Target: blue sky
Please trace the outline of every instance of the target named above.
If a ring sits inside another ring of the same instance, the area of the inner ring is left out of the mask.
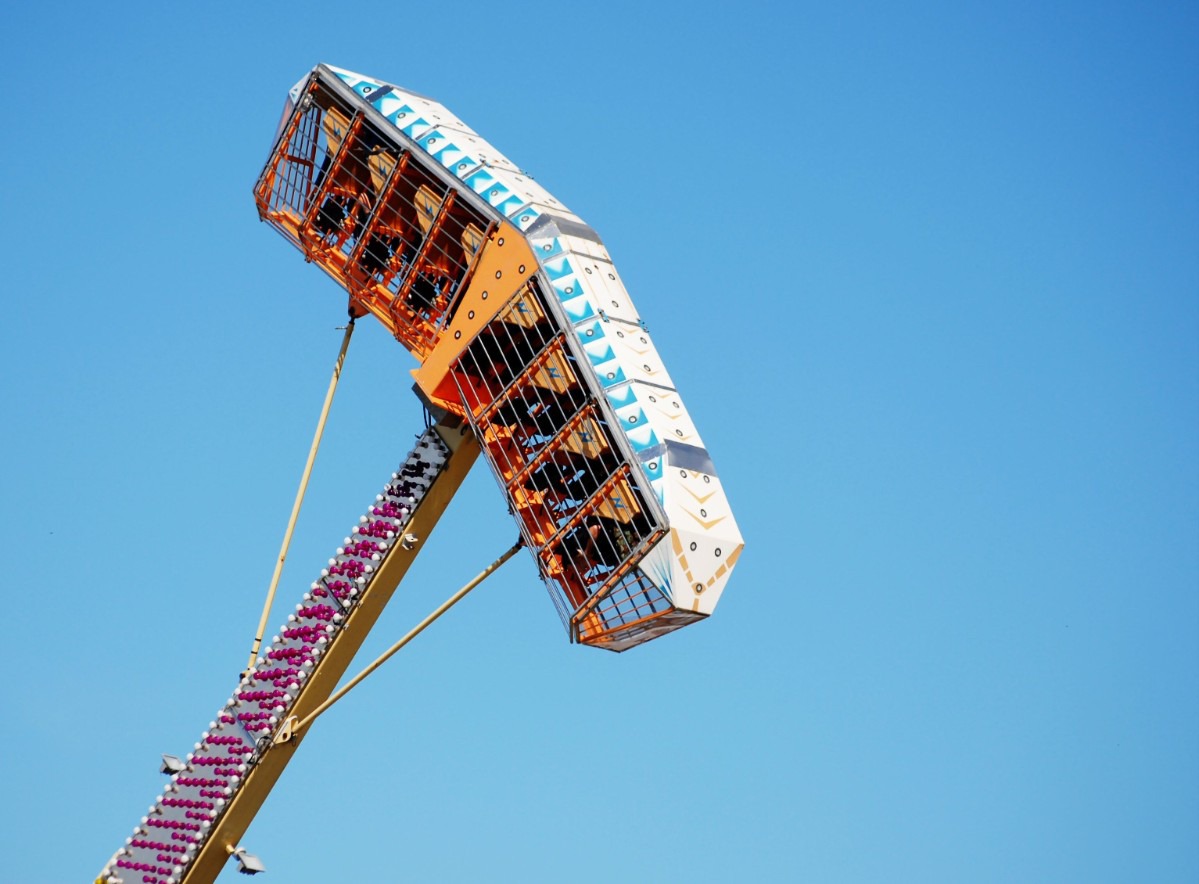
[[[248,649],[337,346],[345,299],[329,280],[257,219],[251,195],[288,88],[321,60],[437,97],[601,233],[715,460],[748,545],[712,620],[620,656],[569,646],[530,559],[523,554],[318,723],[244,840],[277,881],[791,881],[1192,881],[1199,877],[1199,20],[1194,4],[660,4],[362,7],[296,2],[267,13],[228,3],[190,9],[133,3],[11,8],[0,31],[9,135],[0,147],[5,432],[0,435],[0,547],[12,569],[0,774],[9,793],[0,815],[7,878],[28,883],[91,879],[159,792],[158,754],[186,752],[231,690]],[[355,339],[281,587],[279,612],[302,591],[409,448],[422,420],[406,376],[414,361],[376,325],[363,322]],[[363,650],[363,664],[509,545],[516,533],[490,474],[477,468]]]

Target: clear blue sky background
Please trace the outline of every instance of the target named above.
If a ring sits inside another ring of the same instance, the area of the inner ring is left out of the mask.
[[[319,60],[375,76],[441,99],[603,235],[716,461],[748,544],[715,618],[622,656],[569,646],[529,557],[521,557],[318,723],[245,839],[276,881],[1195,881],[1199,874],[1199,18],[1194,3],[1102,3],[349,5],[296,2],[260,12],[257,4],[19,4],[0,20],[6,136],[0,143],[4,433],[0,434],[0,550],[7,565],[8,676],[0,689],[0,848],[9,882],[90,881],[159,792],[158,754],[186,752],[232,689],[248,648],[339,341],[344,295],[256,217],[251,194],[288,88]],[[374,323],[360,324],[282,585],[279,611],[293,603],[409,448],[422,420],[406,374],[415,362]],[[479,467],[363,651],[364,663],[512,542],[516,532],[490,475]]]

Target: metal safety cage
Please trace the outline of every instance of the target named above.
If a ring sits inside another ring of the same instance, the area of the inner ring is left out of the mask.
[[[471,425],[503,491],[559,613],[574,641],[602,646],[627,637],[642,624],[673,610],[670,598],[636,566],[642,557],[665,533],[665,526],[645,491],[642,471],[622,451],[603,404],[584,380],[570,337],[552,315],[535,276],[516,292],[451,365],[451,374]]]
[[[383,126],[339,87],[314,73],[300,89],[254,191],[259,214],[349,292],[355,315],[373,312],[418,359],[424,359],[452,315],[494,222],[437,171],[426,154],[392,127]]]
[[[469,420],[573,640],[620,651],[712,613],[744,544],[707,450],[597,234],[446,107],[401,87],[322,63],[292,90],[268,161],[254,188],[259,214],[348,291],[353,315],[373,314],[422,364],[413,374],[425,403]]]

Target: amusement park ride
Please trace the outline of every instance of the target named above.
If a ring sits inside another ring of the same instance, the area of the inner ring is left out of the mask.
[[[336,685],[479,454],[491,466],[519,528],[520,541],[392,648],[387,657],[524,545],[533,558],[572,642],[620,652],[710,616],[744,546],[713,464],[597,233],[438,102],[348,71],[320,64],[290,91],[273,148],[254,189],[259,215],[348,291],[350,319],[321,419],[322,428],[356,318],[371,314],[419,360],[414,388],[430,418],[422,436],[264,649],[260,643],[286,549],[280,556],[252,654],[240,681],[186,757],[163,756],[166,787],[96,879],[97,884],[199,884],[213,881],[231,855],[244,873],[263,871],[262,863],[238,844],[315,717],[383,660],[334,694]]]

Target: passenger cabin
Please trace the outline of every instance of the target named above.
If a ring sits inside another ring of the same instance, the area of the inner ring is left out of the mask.
[[[442,105],[393,85],[321,64],[291,90],[270,157],[254,189],[259,214],[347,291],[352,315],[374,315],[422,364],[414,373],[418,393],[431,408],[455,414],[471,425],[573,641],[620,651],[710,615],[743,544],[710,459],[598,235]]]

